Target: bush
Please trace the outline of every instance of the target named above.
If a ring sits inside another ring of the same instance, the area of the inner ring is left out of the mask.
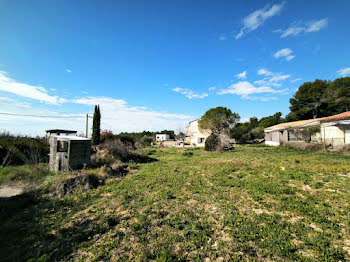
[[[151,146],[152,142],[153,142],[153,138],[149,136],[143,136],[140,141],[140,142],[142,145],[143,146],[148,147],[146,146]]]
[[[101,160],[98,159],[102,157],[99,157],[97,153],[97,155],[92,157],[93,161],[96,165],[106,163],[112,162],[115,160],[119,160],[123,162],[128,162],[147,163],[155,160],[143,154],[141,154],[134,150],[133,146],[127,142],[123,143],[120,139],[115,139],[113,140],[108,140],[99,146],[99,150],[103,150],[105,154]]]
[[[189,157],[193,156],[193,152],[187,152],[189,151],[185,152],[181,155],[188,157]]]
[[[3,132],[0,136],[0,166],[4,167],[8,165],[36,164],[41,163],[48,163],[49,146],[40,139],[36,138],[24,137],[16,136],[18,137],[7,135],[9,136],[5,136]]]
[[[133,158],[134,153],[133,152],[133,146],[128,143],[129,142],[124,143],[119,139],[115,139],[113,140],[108,140],[101,145],[101,149],[107,150],[106,151],[106,153],[112,157],[121,160],[122,162],[126,162]]]
[[[218,136],[214,134],[212,134],[206,139],[205,144],[205,150],[208,151],[215,151],[219,149],[220,147],[220,140]]]

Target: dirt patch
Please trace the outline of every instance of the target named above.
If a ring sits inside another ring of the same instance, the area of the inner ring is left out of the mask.
[[[0,198],[11,198],[11,197],[23,194],[23,193],[31,187],[27,185],[23,185],[19,186],[0,186]]]
[[[316,231],[321,233],[322,231],[323,233],[323,230],[315,224],[313,223],[312,223],[308,226],[310,227]]]

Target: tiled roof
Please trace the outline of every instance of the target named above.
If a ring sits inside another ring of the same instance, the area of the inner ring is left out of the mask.
[[[339,114],[323,118],[320,119],[321,122],[325,122],[341,120],[350,119],[350,111],[349,111]]]
[[[315,124],[319,124],[319,120],[321,119],[311,119],[309,120],[305,120],[290,122],[278,124],[270,127],[264,128],[265,132],[281,130],[292,128],[297,128],[309,125]]]

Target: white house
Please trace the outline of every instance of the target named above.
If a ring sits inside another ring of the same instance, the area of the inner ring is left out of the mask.
[[[334,148],[350,144],[350,111],[328,117],[306,120],[284,123],[269,127],[264,129],[265,135],[265,143],[269,145],[278,146],[283,142],[306,142],[321,143],[332,146]]]
[[[330,145],[334,147],[338,147],[343,146],[350,143],[350,111],[328,117],[320,119],[321,124],[320,127],[321,138],[324,144]]]
[[[161,142],[166,141],[170,139],[170,136],[167,134],[156,134],[156,140],[157,142]]]
[[[264,129],[265,135],[265,144],[273,146],[279,146],[283,142],[307,142],[314,141],[316,142],[319,136],[318,133],[314,134],[310,133],[310,128],[319,127],[320,123],[319,119],[311,119],[309,120],[305,120],[283,123],[281,123]]]
[[[189,124],[186,129],[186,141],[187,141],[193,146],[203,147],[205,145],[205,141],[206,139],[210,134],[210,132],[208,131],[200,131],[198,125],[198,123],[199,119],[191,121],[190,120]]]

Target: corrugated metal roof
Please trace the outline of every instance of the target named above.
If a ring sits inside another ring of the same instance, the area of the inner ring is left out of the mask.
[[[350,119],[350,111],[349,111],[339,114],[323,118],[320,119],[321,122],[335,121],[339,120],[343,120]]]
[[[305,120],[289,122],[285,123],[278,124],[264,129],[266,133],[267,132],[282,130],[292,128],[300,128],[319,124],[320,119],[308,119],[310,120]]]

